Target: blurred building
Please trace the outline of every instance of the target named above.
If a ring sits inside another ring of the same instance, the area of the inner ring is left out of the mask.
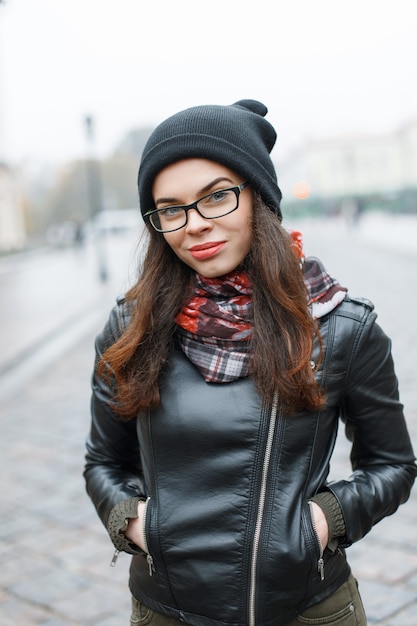
[[[376,199],[381,204],[388,199],[397,202],[399,210],[417,210],[417,120],[403,126],[395,132],[383,134],[367,135],[354,134],[325,139],[308,141],[278,165],[279,178],[288,199],[289,191],[297,196],[297,191],[302,182],[308,186],[312,197],[335,201],[346,201],[354,199],[366,203]]]
[[[18,250],[24,246],[26,241],[24,210],[21,192],[13,171],[4,164],[0,163],[0,252]]]

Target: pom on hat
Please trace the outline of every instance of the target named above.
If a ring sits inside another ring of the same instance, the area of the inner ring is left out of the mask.
[[[177,161],[187,158],[205,158],[219,163],[242,175],[261,196],[271,210],[281,217],[280,202],[282,195],[278,185],[276,172],[270,156],[271,151],[275,144],[277,136],[274,127],[264,118],[268,111],[266,106],[259,101],[245,99],[228,106],[218,105],[208,105],[193,107],[175,114],[160,124],[150,136],[143,151],[138,177],[139,198],[142,215],[153,208],[152,187],[155,176],[165,167]]]

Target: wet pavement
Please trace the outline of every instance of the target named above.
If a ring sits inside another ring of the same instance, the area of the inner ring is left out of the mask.
[[[114,550],[86,494],[82,477],[85,438],[89,428],[89,399],[94,337],[106,319],[110,304],[119,291],[113,284],[103,297],[91,302],[88,314],[67,329],[31,367],[11,372],[8,387],[0,388],[0,469],[2,478],[0,490],[0,626],[128,626],[130,597],[127,587],[129,555],[120,555],[115,569],[108,566]],[[417,326],[415,322],[417,251],[390,247],[361,236],[360,232],[336,224],[314,225],[299,225],[304,231],[306,251],[321,257],[331,272],[357,296],[367,296],[375,302],[381,324],[393,341],[393,351],[410,432],[417,448]],[[417,626],[417,491],[415,487],[409,501],[394,515],[378,524],[368,536],[348,550],[349,561],[359,582],[370,626]],[[347,475],[349,449],[341,431],[332,466],[332,476]]]

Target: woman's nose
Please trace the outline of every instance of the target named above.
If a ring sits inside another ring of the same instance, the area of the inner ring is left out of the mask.
[[[211,224],[212,220],[209,220],[201,216],[196,209],[189,209],[188,214],[188,218],[187,222],[186,227],[187,232],[199,232],[207,229],[211,229],[213,225]]]

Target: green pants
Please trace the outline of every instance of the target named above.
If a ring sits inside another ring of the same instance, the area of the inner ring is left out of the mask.
[[[363,606],[355,578],[351,575],[340,587],[326,599],[311,607],[285,625],[290,626],[311,625],[318,626],[330,626],[334,624],[338,626],[366,626],[367,622]],[[132,598],[132,613],[130,626],[185,626],[182,622],[155,612],[140,604],[136,599]]]

